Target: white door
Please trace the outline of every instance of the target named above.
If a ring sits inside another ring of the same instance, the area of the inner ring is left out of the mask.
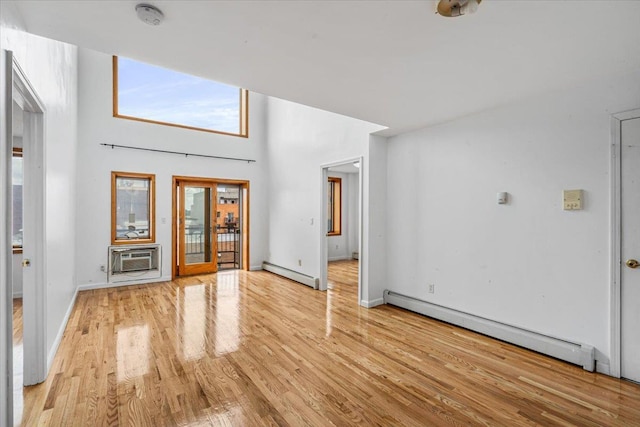
[[[621,121],[621,257],[622,261],[621,278],[621,376],[640,383],[640,118]]]

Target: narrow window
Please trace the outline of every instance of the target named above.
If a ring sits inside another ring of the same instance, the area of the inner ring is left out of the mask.
[[[113,113],[114,117],[235,136],[248,137],[248,91],[240,88],[121,57],[113,56]]]
[[[342,181],[341,178],[333,177],[328,177],[328,230],[327,235],[332,236],[341,235],[341,205],[342,201],[341,194],[341,185]]]
[[[112,244],[139,243],[155,243],[155,223],[154,219],[155,203],[155,175],[149,174],[122,172],[112,172]]]
[[[13,147],[12,166],[12,241],[13,253],[21,253],[23,248],[23,165],[22,148]]]

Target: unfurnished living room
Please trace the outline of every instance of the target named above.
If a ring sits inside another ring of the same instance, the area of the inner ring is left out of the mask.
[[[274,426],[439,426],[443,425],[640,426],[640,0],[553,1],[449,0],[379,1],[1,0],[0,5],[0,211],[0,426]]]

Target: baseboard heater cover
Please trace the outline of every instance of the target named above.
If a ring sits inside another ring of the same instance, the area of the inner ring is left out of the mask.
[[[262,265],[262,269],[308,286],[314,289],[319,289],[319,279],[287,268],[275,265],[265,261]]]
[[[545,335],[502,323],[476,316],[400,294],[385,289],[383,297],[385,304],[390,304],[449,323],[484,334],[491,337],[513,344],[581,366],[586,370],[591,372],[595,371],[595,348],[590,345],[575,343]]]

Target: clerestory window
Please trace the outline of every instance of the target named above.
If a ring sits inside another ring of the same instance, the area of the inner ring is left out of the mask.
[[[248,137],[248,91],[240,88],[122,57],[113,56],[113,87],[114,94],[113,117],[242,137]]]

